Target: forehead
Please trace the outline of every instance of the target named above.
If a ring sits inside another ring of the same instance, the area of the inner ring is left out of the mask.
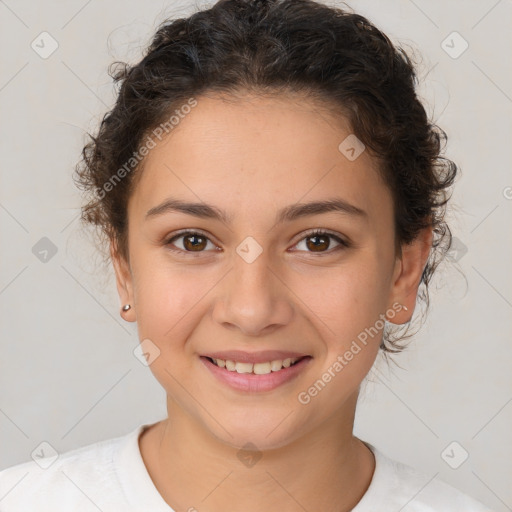
[[[354,161],[349,159],[338,147],[352,134],[347,120],[339,114],[328,111],[325,105],[297,96],[264,97],[247,95],[235,98],[210,97],[202,96],[197,99],[197,105],[181,118],[178,125],[151,150],[145,160],[142,174],[130,202],[130,207],[141,215],[170,196],[192,201],[202,201],[218,205],[224,210],[239,215],[254,213],[254,206],[258,204],[258,211],[274,211],[292,203],[320,200],[336,195],[376,215],[383,215],[382,208],[389,207],[390,197],[378,171],[378,162],[364,150]]]

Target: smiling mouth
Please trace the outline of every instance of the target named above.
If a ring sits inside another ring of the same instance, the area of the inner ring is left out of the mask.
[[[286,368],[293,366],[305,358],[310,358],[310,356],[306,356],[293,358],[287,358],[283,360],[274,360],[265,362],[257,363],[239,362],[230,360],[215,359],[207,356],[202,356],[216,366],[224,369],[230,372],[242,374],[264,375],[280,371]]]

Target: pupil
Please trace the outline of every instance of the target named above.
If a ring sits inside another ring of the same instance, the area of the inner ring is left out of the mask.
[[[329,246],[329,242],[328,238],[324,235],[317,235],[309,237],[309,239],[317,239],[315,240],[321,239],[325,241],[323,242],[318,243],[314,243],[313,242],[312,247],[318,249],[318,248],[323,249],[327,249]]]
[[[194,251],[195,250],[203,248],[201,243],[197,243],[197,241],[191,244],[188,242],[192,239],[196,239],[202,240],[204,245],[204,243],[205,237],[201,236],[193,235],[189,235],[184,238],[185,247]]]

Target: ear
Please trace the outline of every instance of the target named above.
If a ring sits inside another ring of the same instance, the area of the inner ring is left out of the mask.
[[[413,314],[418,290],[423,272],[429,256],[432,245],[432,226],[423,229],[411,243],[402,245],[401,250],[401,255],[398,255],[396,260],[391,293],[391,304],[387,307],[391,307],[392,303],[398,303],[406,307],[399,311],[396,316],[398,321],[391,323],[405,323],[409,321]]]
[[[123,256],[119,253],[116,241],[111,239],[110,246],[110,252],[111,258],[114,268],[116,279],[116,285],[121,303],[121,315],[126,321],[133,322],[136,320],[134,299],[132,274],[128,263]],[[127,311],[123,311],[122,308],[125,304],[128,304],[132,307]]]

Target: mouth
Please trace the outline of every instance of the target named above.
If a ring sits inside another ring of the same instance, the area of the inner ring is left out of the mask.
[[[205,356],[210,362],[220,368],[223,368],[228,371],[242,374],[265,375],[275,372],[281,371],[284,368],[288,368],[296,364],[307,356],[281,359],[276,359],[269,361],[256,363],[228,360],[217,358],[213,358]]]
[[[303,372],[313,358],[308,355],[302,355],[280,359],[263,360],[260,353],[258,362],[242,361],[235,359],[222,359],[218,357],[200,356],[200,360],[209,371],[217,380],[234,390],[254,393],[274,390],[278,387],[293,380]]]

